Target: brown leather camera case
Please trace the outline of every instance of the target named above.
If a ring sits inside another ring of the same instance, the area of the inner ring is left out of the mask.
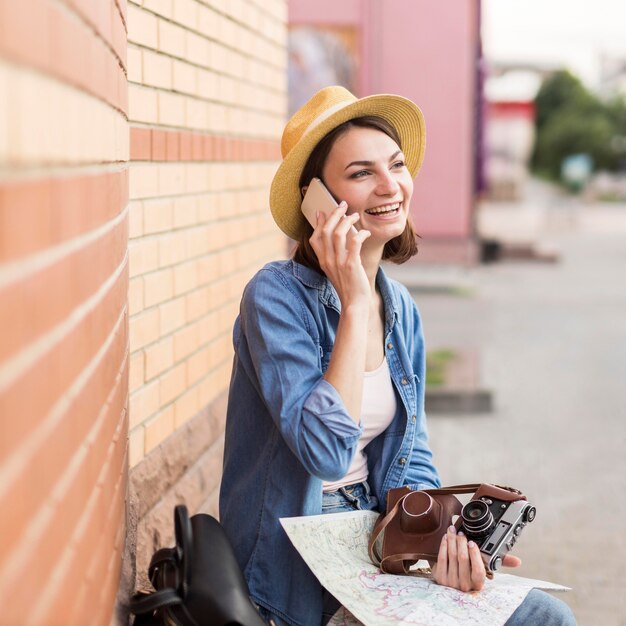
[[[383,572],[393,574],[412,574],[408,569],[420,559],[436,562],[442,538],[453,521],[454,516],[460,516],[462,506],[454,494],[473,493],[472,501],[484,496],[489,496],[506,501],[514,501],[527,498],[517,490],[488,484],[468,484],[428,490],[414,491],[406,487],[389,490],[387,498],[387,512],[379,516],[369,541],[370,558]],[[379,550],[379,539],[384,530],[382,545],[382,554]],[[455,525],[459,528],[462,522],[459,517]]]

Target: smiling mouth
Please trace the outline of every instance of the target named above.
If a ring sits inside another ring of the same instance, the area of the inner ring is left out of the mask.
[[[389,204],[380,206],[364,210],[366,214],[375,216],[382,215],[391,215],[398,212],[401,206],[401,202],[397,202]]]

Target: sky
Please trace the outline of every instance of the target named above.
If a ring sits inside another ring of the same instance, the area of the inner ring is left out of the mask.
[[[596,87],[599,79],[600,61],[602,53],[626,57],[626,0],[482,0],[482,36],[485,56],[489,59],[511,61],[530,61],[565,65],[591,88]]]

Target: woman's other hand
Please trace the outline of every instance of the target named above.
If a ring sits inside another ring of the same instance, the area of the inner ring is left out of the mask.
[[[439,584],[461,590],[465,592],[478,591],[483,588],[486,576],[486,570],[477,544],[470,540],[461,532],[457,533],[454,526],[450,526],[447,532],[442,539],[438,556],[437,563],[432,568],[434,580]],[[503,565],[509,567],[518,567],[521,563],[520,559],[511,555],[505,555],[503,559]]]
[[[363,242],[370,236],[370,232],[366,230],[355,231],[352,228],[359,218],[358,213],[346,216],[347,204],[343,200],[338,207],[328,217],[320,212],[318,216],[318,222],[310,241],[319,261],[321,267],[335,288],[344,309],[352,305],[368,305],[371,295],[371,287],[361,261],[360,253]]]

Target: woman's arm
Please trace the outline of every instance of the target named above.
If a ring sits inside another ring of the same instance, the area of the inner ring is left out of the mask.
[[[324,377],[338,392],[354,422],[359,424],[361,411],[363,377],[366,356],[368,321],[371,297],[371,287],[360,258],[361,245],[370,234],[366,229],[356,232],[350,229],[358,219],[358,213],[346,217],[347,204],[343,201],[328,218],[322,212],[318,216],[318,222],[310,241],[319,261],[321,267],[337,292],[342,308],[331,359]]]
[[[235,328],[235,360],[230,393],[250,393],[252,388],[256,391],[255,398],[242,398],[242,406],[254,407],[256,401],[267,410],[285,442],[309,473],[323,480],[337,480],[345,475],[354,455],[362,431],[349,415],[339,394],[323,377],[320,359],[319,340],[314,320],[305,303],[286,275],[278,269],[266,267],[251,280],[244,291],[239,318]],[[247,379],[244,385],[237,385],[242,377]]]

